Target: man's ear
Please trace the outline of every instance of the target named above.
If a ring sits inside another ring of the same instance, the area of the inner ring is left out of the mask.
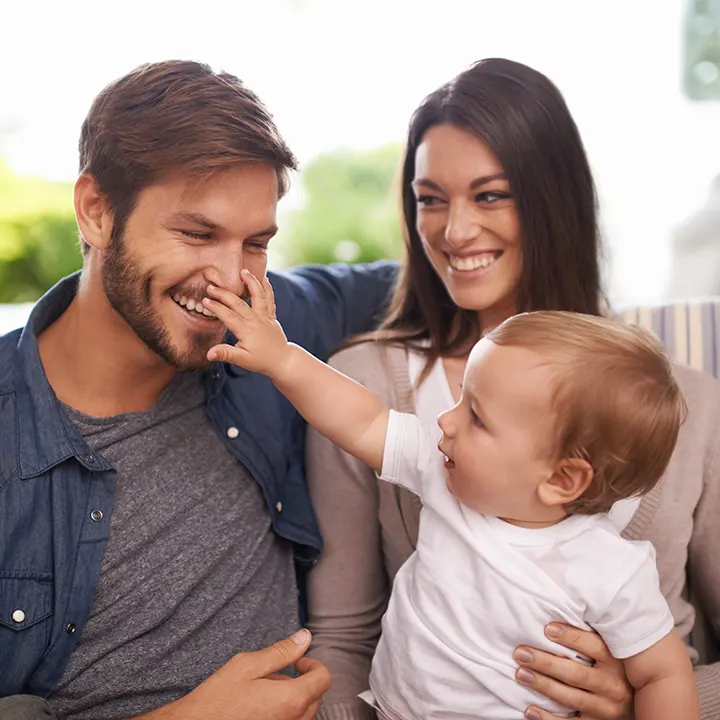
[[[593,479],[593,470],[589,463],[581,458],[566,458],[559,461],[552,475],[542,481],[537,490],[540,501],[548,507],[565,505],[575,500],[583,494]]]
[[[93,248],[100,250],[105,250],[109,246],[112,229],[112,217],[105,198],[100,192],[94,177],[88,174],[83,174],[77,180],[74,187],[74,205],[76,218],[81,235],[87,244]]]

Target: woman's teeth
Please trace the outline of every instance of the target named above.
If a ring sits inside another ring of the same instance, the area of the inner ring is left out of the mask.
[[[188,311],[192,311],[198,314],[213,318],[216,317],[212,312],[203,306],[202,301],[195,301],[194,299],[176,294],[172,296],[174,301]]]
[[[493,264],[499,258],[501,253],[482,253],[476,255],[461,257],[453,255],[448,255],[448,261],[450,266],[454,269],[460,271],[472,271],[483,268],[486,268]]]

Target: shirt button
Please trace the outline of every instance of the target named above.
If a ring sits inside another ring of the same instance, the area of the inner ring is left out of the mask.
[[[282,502],[280,501],[278,501],[275,506],[278,513],[281,513],[283,508]]]
[[[18,623],[22,623],[25,619],[25,615],[24,611],[20,609],[16,609],[12,614],[12,618],[14,622]]]
[[[91,518],[94,522],[98,522],[102,520],[103,518],[103,514],[101,510],[97,509],[96,509],[91,512]]]
[[[69,636],[75,633],[77,628],[76,629],[76,624],[72,623],[69,623],[66,627],[66,632]]]
[[[233,427],[228,428],[227,430],[227,434],[228,438],[233,439],[237,438],[239,435],[239,431],[237,427],[231,426]]]

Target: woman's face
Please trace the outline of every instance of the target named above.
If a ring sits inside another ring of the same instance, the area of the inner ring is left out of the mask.
[[[517,290],[522,268],[522,255],[519,218],[509,184],[497,159],[486,144],[468,132],[447,123],[429,128],[417,149],[415,164],[415,178],[412,184],[417,206],[417,229],[428,258],[456,304],[463,309],[478,311],[483,328],[495,326],[517,311]]]

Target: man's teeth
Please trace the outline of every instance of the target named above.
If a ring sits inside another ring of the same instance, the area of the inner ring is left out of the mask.
[[[176,294],[172,296],[174,301],[189,311],[193,311],[199,314],[209,317],[216,317],[211,311],[203,306],[202,301],[195,301],[194,299]]]
[[[454,269],[460,271],[471,271],[488,267],[496,261],[499,255],[494,254],[484,253],[477,255],[464,257],[460,257],[452,255],[448,256],[450,266]]]

